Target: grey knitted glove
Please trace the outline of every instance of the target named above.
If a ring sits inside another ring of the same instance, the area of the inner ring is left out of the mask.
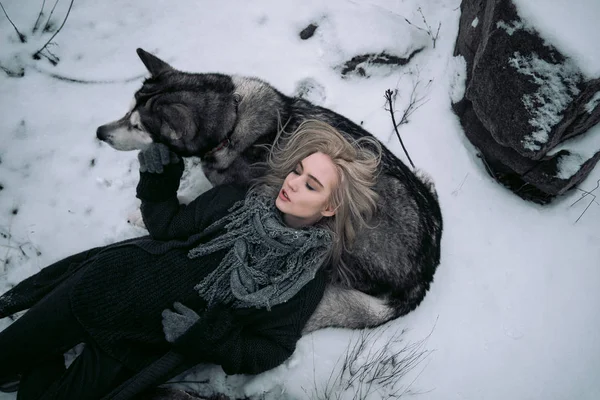
[[[167,146],[161,143],[152,143],[149,147],[139,152],[138,157],[141,172],[159,173],[163,173],[163,166],[173,163],[179,162],[179,158],[175,153],[171,152]]]
[[[178,302],[175,302],[173,306],[177,312],[167,309],[163,310],[162,315],[162,320],[163,330],[166,340],[171,343],[175,342],[180,337],[201,318],[196,312],[189,308]]]

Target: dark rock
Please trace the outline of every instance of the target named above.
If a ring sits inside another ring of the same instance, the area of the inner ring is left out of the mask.
[[[452,107],[459,116],[467,137],[480,150],[487,169],[494,177],[523,198],[544,204],[574,186],[587,176],[600,157],[600,151],[584,162],[570,177],[564,177],[564,163],[574,156],[565,150],[552,155],[547,154],[564,140],[581,134],[600,121],[600,78],[586,82],[577,67],[554,48],[539,37],[537,33],[523,24],[510,0],[463,0],[455,55],[463,55],[467,65],[466,96]]]
[[[314,34],[318,26],[312,23],[310,24],[300,32],[300,37],[302,40],[306,40],[312,37]]]
[[[597,106],[600,104],[600,78],[587,82],[585,88],[579,96],[577,107],[569,114],[573,116],[571,123],[564,133],[563,139],[571,138],[583,133],[600,121],[600,107]]]
[[[560,162],[570,155],[569,151],[563,150],[539,160],[534,160],[524,157],[512,149],[498,144],[483,125],[477,118],[472,108],[468,107],[465,112],[461,114],[460,120],[466,135],[473,145],[480,150],[482,160],[488,172],[495,179],[524,199],[543,204],[549,203],[553,197],[564,193],[589,174],[600,157],[600,152],[596,153],[592,158],[582,165],[577,173],[568,179],[560,179]]]

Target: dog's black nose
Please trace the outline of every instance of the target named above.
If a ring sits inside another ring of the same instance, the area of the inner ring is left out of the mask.
[[[106,131],[104,127],[105,126],[101,126],[97,128],[96,135],[98,139],[104,141],[106,138]]]

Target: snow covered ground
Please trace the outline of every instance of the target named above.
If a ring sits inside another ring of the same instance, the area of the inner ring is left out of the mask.
[[[7,13],[29,41],[21,43],[9,22],[0,14],[0,65],[14,72],[25,66],[23,78],[10,78],[0,71],[0,264],[0,293],[52,262],[78,251],[146,233],[127,224],[127,215],[138,206],[134,191],[138,178],[136,154],[115,151],[95,139],[95,127],[123,116],[145,70],[134,51],[138,46],[155,53],[181,70],[252,75],[266,80],[287,94],[293,94],[301,82],[311,81],[317,88],[310,99],[361,123],[401,158],[405,159],[384,106],[384,90],[398,88],[398,113],[404,109],[414,86],[424,103],[399,130],[414,162],[434,177],[444,217],[442,260],[430,291],[419,309],[373,332],[381,338],[369,341],[378,349],[398,330],[406,329],[405,344],[423,341],[421,349],[430,351],[412,373],[397,381],[397,388],[409,388],[418,399],[600,399],[600,342],[598,338],[600,293],[600,201],[587,197],[574,204],[581,192],[574,191],[546,207],[525,202],[490,180],[450,108],[451,98],[461,98],[465,64],[452,57],[460,13],[459,0],[374,0],[234,1],[150,0],[146,2],[75,0],[69,18],[50,50],[61,59],[55,67],[45,59],[35,61],[30,58],[51,36],[31,32],[42,2],[30,0],[2,0]],[[231,395],[270,393],[266,398],[317,398],[357,333],[330,329],[304,337],[290,363],[255,378],[225,377],[216,367],[200,372],[212,377],[214,387]],[[519,10],[532,19],[564,51],[572,56],[588,77],[598,77],[599,49],[588,36],[599,7],[594,0],[581,0],[575,8],[565,0],[554,0],[551,7],[519,4]],[[385,51],[401,56],[422,45],[427,47],[402,68],[371,70],[371,78],[341,78],[336,66],[360,53]],[[428,35],[413,26],[425,27],[418,7],[434,30],[442,23],[435,49]],[[59,1],[52,20],[59,26],[71,1]],[[303,42],[297,34],[311,22],[320,25],[313,37]],[[579,187],[592,191],[600,177],[600,167]],[[51,73],[99,83],[86,84],[63,81],[50,77]],[[8,325],[8,320],[0,320],[0,330]],[[387,398],[381,391],[370,398]],[[1,400],[14,399],[13,395],[0,395]],[[599,126],[591,134],[600,135]]]

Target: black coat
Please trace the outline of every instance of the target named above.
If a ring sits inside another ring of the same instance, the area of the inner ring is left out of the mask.
[[[187,206],[179,204],[176,195],[183,168],[182,164],[168,165],[162,174],[141,173],[136,195],[142,200],[142,215],[150,235],[91,250],[85,254],[84,261],[64,264],[27,279],[11,290],[12,303],[3,309],[0,300],[0,317],[28,307],[35,301],[36,295],[32,292],[26,295],[21,290],[21,305],[18,301],[20,286],[25,289],[35,287],[39,296],[48,292],[52,286],[65,279],[74,279],[71,301],[72,311],[82,326],[103,350],[135,371],[141,370],[174,348],[164,338],[161,321],[161,312],[178,301],[194,309],[202,316],[206,304],[192,288],[220,263],[225,251],[190,260],[187,255],[190,249],[222,232],[223,226],[205,229],[225,215],[234,203],[244,198],[246,188],[233,185],[216,187],[204,193]],[[211,316],[209,324],[202,319],[176,344],[175,350],[184,355],[187,364],[210,363],[221,365],[227,374],[256,374],[278,366],[291,355],[307,321],[314,311],[323,295],[326,280],[323,269],[292,299],[271,309],[248,309]]]

